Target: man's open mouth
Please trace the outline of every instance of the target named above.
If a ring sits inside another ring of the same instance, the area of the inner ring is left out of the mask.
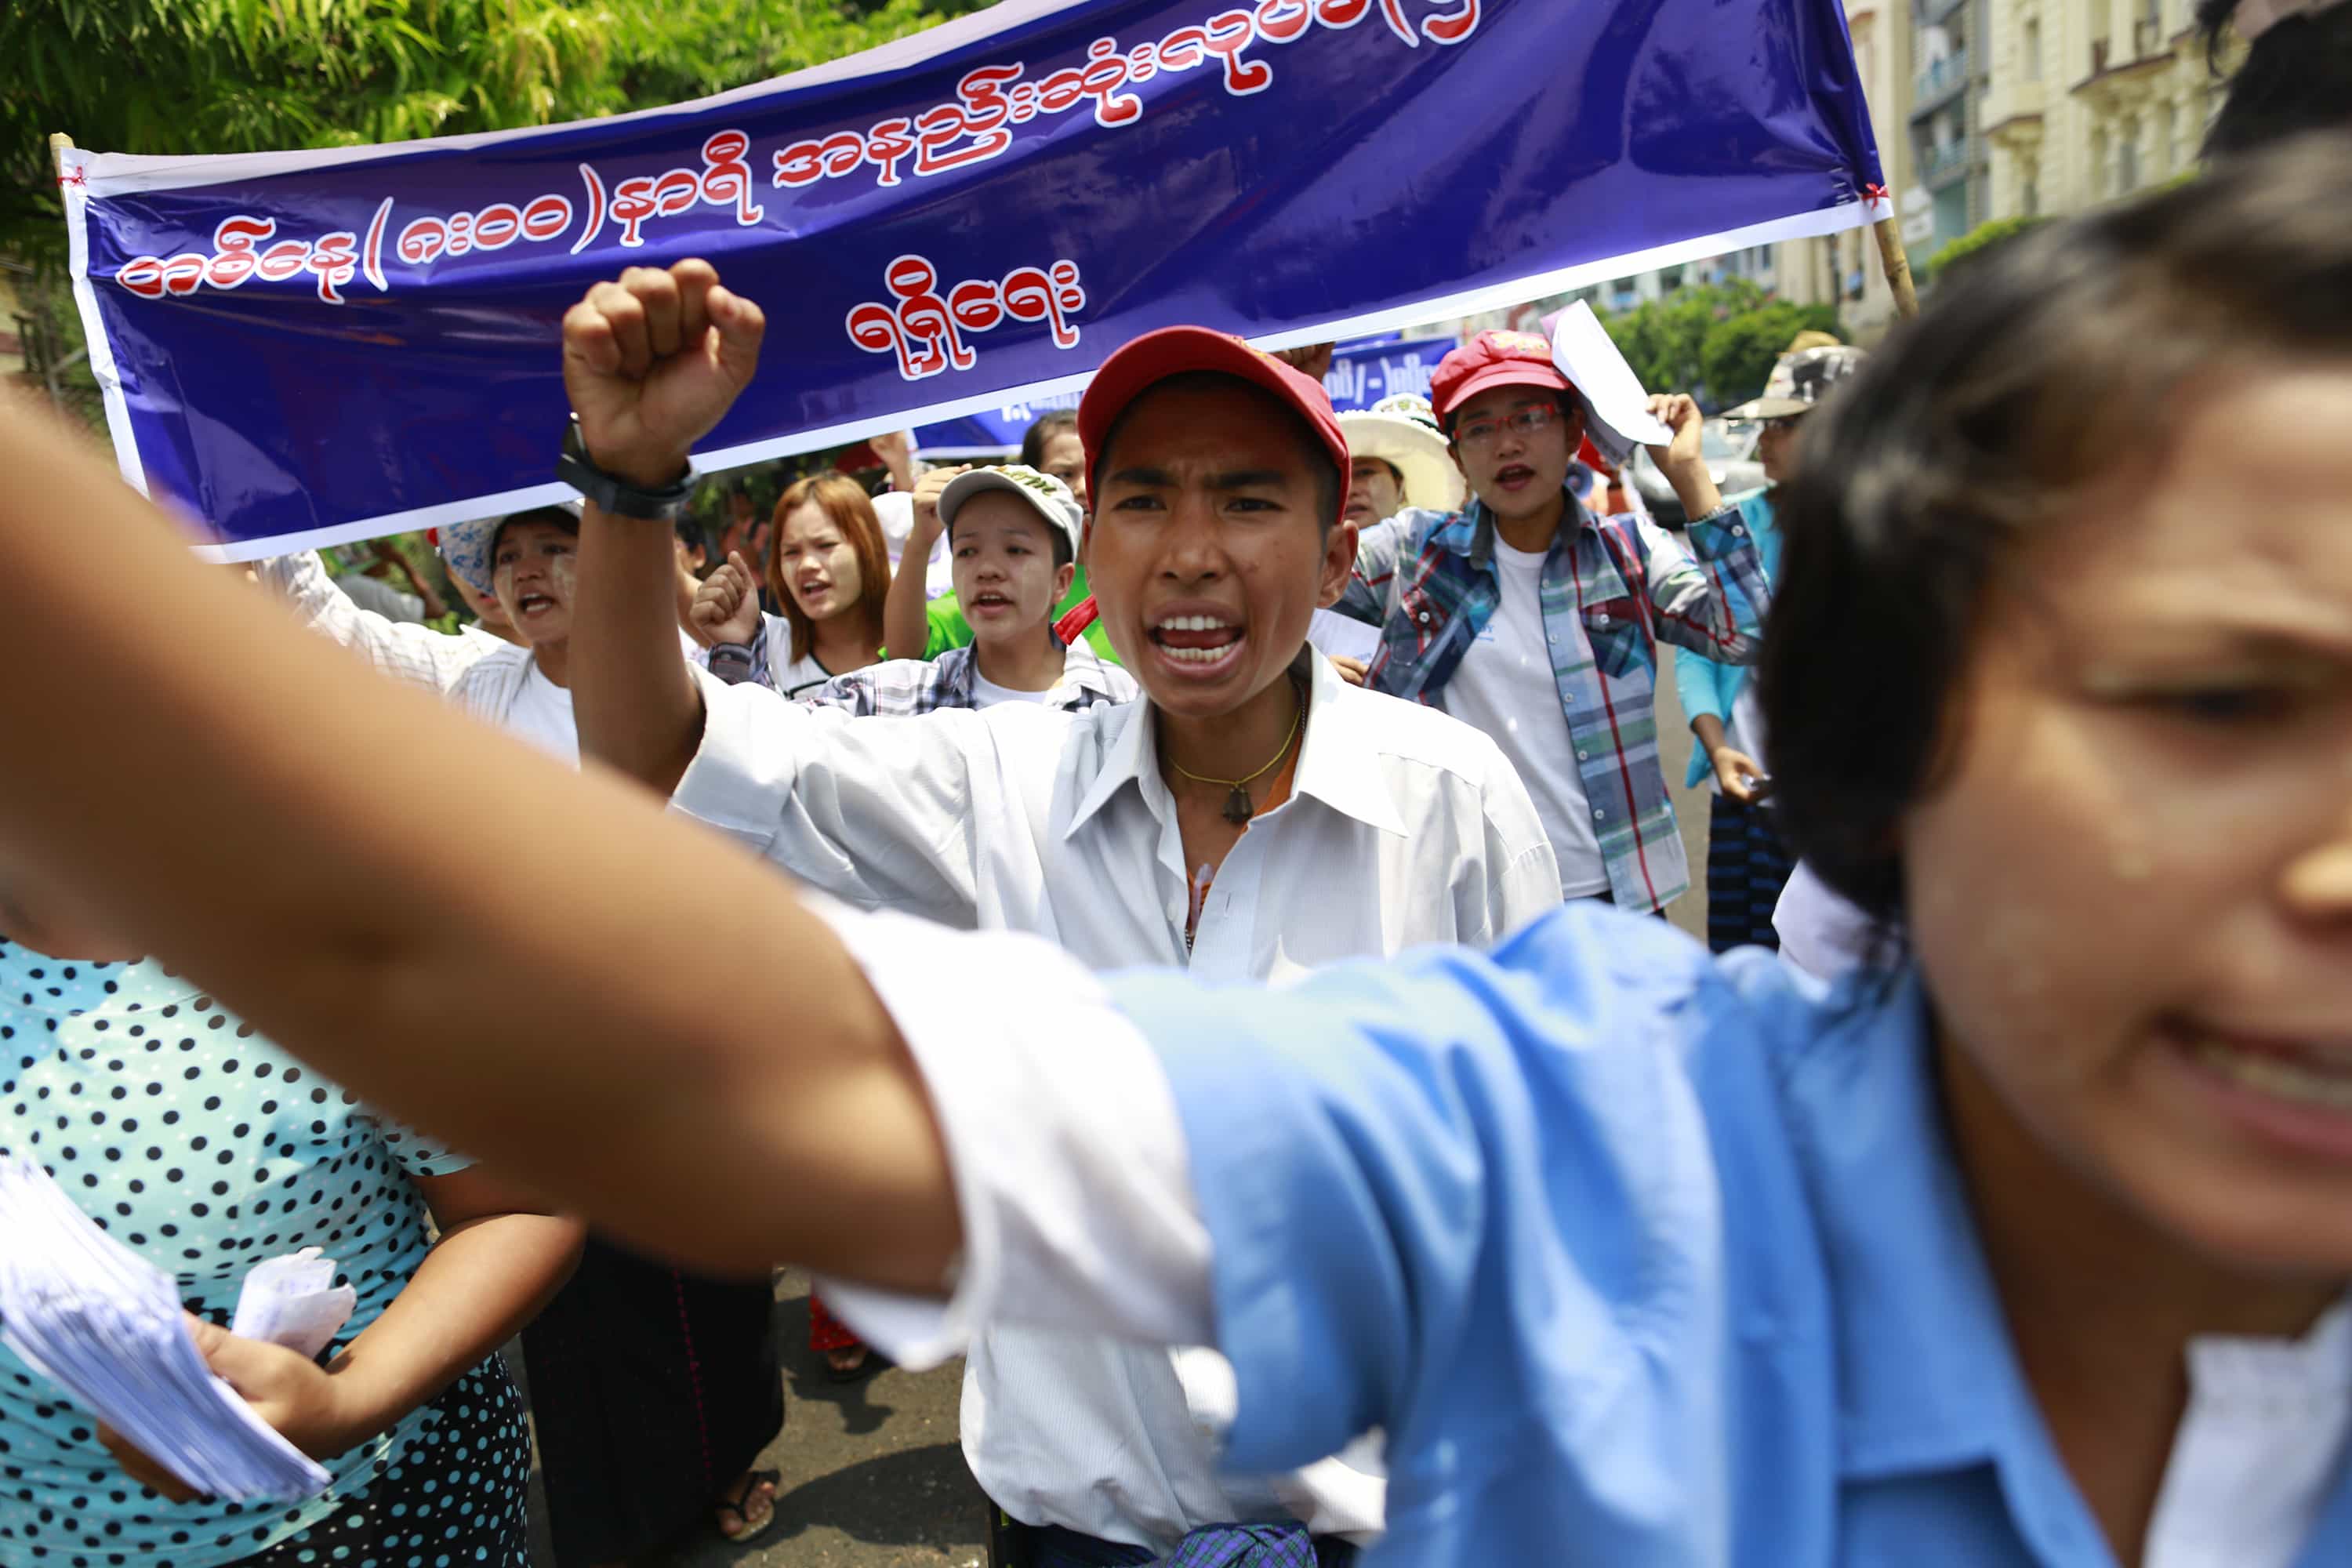
[[[1230,658],[1244,641],[1245,634],[1240,621],[1216,615],[1199,614],[1162,617],[1150,627],[1150,636],[1156,647],[1172,662],[1205,668],[1218,665]]]

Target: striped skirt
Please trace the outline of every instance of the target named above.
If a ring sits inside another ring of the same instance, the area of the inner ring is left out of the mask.
[[[1771,921],[1781,891],[1793,869],[1793,861],[1775,829],[1769,806],[1748,806],[1717,793],[1713,798],[1706,876],[1708,900],[1707,933],[1710,948],[1718,953],[1755,944],[1778,952],[1779,941]]]

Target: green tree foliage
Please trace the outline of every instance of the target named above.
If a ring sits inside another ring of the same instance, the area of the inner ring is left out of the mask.
[[[1759,395],[1777,358],[1799,332],[1808,330],[1839,332],[1834,306],[1800,306],[1769,298],[1751,279],[1735,279],[1720,284],[1687,287],[1622,314],[1602,316],[1604,325],[1644,386],[1653,391],[1691,391],[1714,406],[1730,405]]]
[[[1924,283],[1930,285],[1950,275],[1956,267],[1964,267],[1973,258],[1983,255],[2007,242],[2052,220],[2040,216],[1997,219],[1982,223],[1942,247],[1924,266]]]
[[[983,4],[982,0],[0,0],[0,250],[52,268],[63,259],[64,236],[46,135],[63,131],[89,149],[148,153],[213,153],[387,142],[562,121],[667,104],[751,83],[867,48]]]

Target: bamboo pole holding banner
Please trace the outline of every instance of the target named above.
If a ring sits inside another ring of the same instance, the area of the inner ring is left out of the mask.
[[[76,145],[71,137],[65,133],[51,133],[47,139],[52,159],[53,174],[62,182],[65,175],[63,155],[66,151],[73,149]]]
[[[1896,220],[1889,216],[1876,221],[1874,227],[1883,270],[1891,290],[1898,316],[1906,320],[1918,315],[1918,305],[1906,251],[1902,242]]]

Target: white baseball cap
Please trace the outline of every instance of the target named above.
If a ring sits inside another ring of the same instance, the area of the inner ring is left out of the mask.
[[[1061,479],[1024,465],[1003,465],[973,468],[951,480],[940,494],[938,507],[943,528],[951,531],[956,513],[974,495],[996,489],[1019,496],[1066,536],[1073,557],[1077,552],[1085,513],[1070,489]]]

